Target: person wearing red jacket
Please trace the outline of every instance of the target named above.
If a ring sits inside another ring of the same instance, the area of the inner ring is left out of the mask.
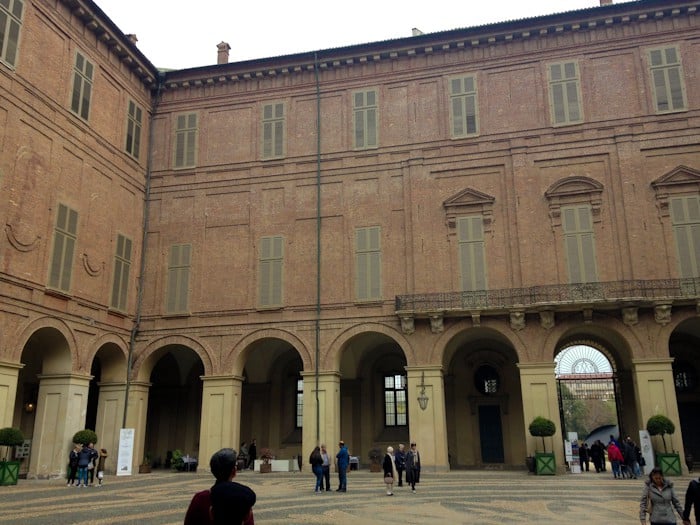
[[[608,459],[611,461],[614,478],[622,478],[622,474],[620,468],[624,458],[620,450],[616,444],[611,441],[608,445],[607,449]]]

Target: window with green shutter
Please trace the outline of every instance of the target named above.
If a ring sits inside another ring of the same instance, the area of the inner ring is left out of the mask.
[[[0,0],[0,60],[5,63],[13,67],[16,65],[17,53],[19,42],[19,36],[22,24],[24,3],[23,0]]]
[[[589,283],[598,281],[595,256],[595,240],[590,206],[586,205],[566,207],[561,208],[562,225],[564,237],[564,247],[566,255],[570,283]]]
[[[282,236],[270,236],[261,238],[259,262],[259,306],[263,308],[278,307],[282,306],[283,274],[284,252],[284,240]]]
[[[263,145],[262,152],[263,159],[279,158],[284,156],[285,150],[285,129],[286,125],[285,114],[285,107],[284,103],[276,103],[272,104],[267,104],[263,106],[263,121],[262,125],[263,135],[262,139]]]
[[[59,204],[54,233],[53,246],[53,250],[49,274],[48,286],[52,288],[66,292],[70,290],[73,262],[77,237],[78,213],[62,204]]]
[[[654,49],[649,52],[650,62],[650,67],[656,111],[660,113],[682,110],[686,109],[683,76],[679,52],[676,47],[667,47],[669,48]]]
[[[475,76],[466,76],[464,77],[453,78],[449,80],[450,92],[450,102],[452,126],[452,138],[459,138],[477,134],[478,132],[477,109],[477,89]]]
[[[115,309],[121,311],[126,311],[127,307],[127,297],[132,250],[132,240],[120,234],[117,237],[115,254],[114,259],[114,267],[113,282],[110,306]]]
[[[374,148],[378,146],[377,118],[378,114],[377,92],[374,90],[366,90],[368,91],[354,92],[353,97],[354,149],[361,149]]]
[[[670,206],[673,229],[676,245],[680,276],[684,278],[700,278],[700,198],[696,196],[674,197],[670,201]]]
[[[166,312],[170,314],[175,314],[188,313],[189,306],[188,303],[190,274],[192,250],[191,244],[176,244],[171,246],[168,261],[168,277],[166,301]]]
[[[176,118],[175,140],[174,165],[177,168],[194,167],[196,162],[196,144],[198,135],[197,120],[197,113],[180,114]]]
[[[582,115],[580,89],[580,82],[578,66],[576,62],[562,62],[564,63],[550,64],[548,67],[550,100],[552,119],[553,124],[570,124],[582,122],[583,118]]]
[[[71,100],[71,111],[83,119],[87,120],[89,115],[94,69],[94,65],[79,52],[77,52],[75,60],[73,76],[73,86]]]
[[[381,228],[377,226],[373,227],[356,228],[356,235],[355,249],[356,255],[356,297],[358,301],[372,301],[381,299],[381,245],[380,241],[381,233]]]
[[[457,228],[460,270],[461,291],[468,291],[485,290],[487,286],[484,241],[483,217],[479,215],[462,217],[457,218]]]
[[[127,123],[125,151],[134,158],[138,159],[140,154],[140,146],[143,112],[142,108],[133,101],[128,101]]]

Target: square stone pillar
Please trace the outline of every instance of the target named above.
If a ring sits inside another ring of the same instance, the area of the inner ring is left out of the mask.
[[[98,443],[95,449],[105,448],[108,454],[108,458],[105,469],[106,473],[114,474],[116,470],[119,447],[120,430],[122,426],[126,393],[126,383],[100,383],[97,414],[95,431],[98,436]]]
[[[147,382],[135,382],[129,384],[128,403],[125,428],[134,428],[134,447],[132,459],[132,473],[138,473],[138,466],[142,463],[145,453],[145,437],[149,391],[151,384]],[[114,465],[116,466],[117,460],[116,454],[119,449],[115,449]],[[120,429],[123,419],[123,414],[120,420]]]
[[[321,444],[326,444],[328,452],[334,460],[338,442],[341,438],[348,441],[348,437],[340,436],[340,375],[336,372],[323,372],[319,373],[317,390],[316,383],[316,376],[314,372],[302,372],[303,382],[303,403],[304,409],[302,426],[302,446],[301,455],[305,462],[314,447]]]
[[[209,460],[214,453],[222,448],[229,447],[239,452],[240,434],[241,400],[243,378],[239,376],[202,376],[203,385],[199,453],[199,468],[203,470],[209,470]]]
[[[522,393],[524,425],[526,435],[524,436],[527,453],[534,456],[535,452],[545,452],[542,448],[542,438],[530,436],[529,427],[535,417],[540,416],[555,422],[556,431],[553,436],[544,438],[547,449],[546,451],[555,453],[557,472],[564,472],[565,464],[564,460],[563,441],[558,400],[557,388],[554,369],[556,364],[552,361],[543,363],[518,363]]]
[[[415,441],[421,457],[422,468],[437,471],[449,471],[449,465],[444,387],[441,367],[406,367],[407,375],[407,396],[409,431],[409,441]],[[418,398],[423,394],[428,398],[425,409],[421,409]],[[407,449],[410,443],[406,443]]]
[[[650,359],[633,359],[633,369],[635,394],[641,429],[645,429],[647,421],[651,416],[659,414],[666,416],[675,424],[676,432],[671,436],[665,436],[666,444],[670,452],[675,451],[679,453],[684,472],[687,475],[687,467],[684,460],[685,455],[684,450],[672,366],[673,358],[654,358]],[[655,452],[663,452],[663,444],[660,437],[651,437]],[[638,440],[629,429],[628,431],[634,441]]]
[[[11,427],[17,425],[13,425],[18,382],[18,376],[21,369],[24,365],[20,363],[12,363],[0,361],[0,428]]]
[[[65,477],[69,453],[71,449],[73,436],[76,432],[85,428],[89,384],[91,376],[72,374],[54,374],[52,375],[38,375],[40,381],[36,411],[35,428],[32,440],[28,478],[38,478],[43,479]]]

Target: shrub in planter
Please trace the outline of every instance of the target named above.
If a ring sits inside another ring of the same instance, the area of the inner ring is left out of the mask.
[[[74,434],[73,439],[73,443],[85,445],[92,443],[93,445],[97,444],[98,437],[96,433],[92,430],[88,429],[84,429],[79,431]]]
[[[546,446],[544,438],[553,436],[556,432],[556,426],[551,420],[538,416],[533,420],[529,426],[529,432],[534,437],[542,437],[543,447],[545,454],[546,452]]]
[[[260,469],[260,473],[270,473],[272,470],[272,466],[270,462],[272,460],[276,457],[274,453],[270,448],[263,448],[260,453],[260,457],[261,462]]]
[[[0,460],[0,485],[16,485],[18,478],[20,461],[10,461],[11,451],[12,447],[23,444],[24,438],[22,433],[18,428],[7,427],[0,430],[0,447],[5,448],[4,459]]]
[[[651,436],[660,435],[664,446],[664,453],[668,452],[667,450],[664,436],[667,434],[672,435],[675,431],[675,425],[668,417],[658,414],[649,418],[647,422],[646,428],[650,435]]]

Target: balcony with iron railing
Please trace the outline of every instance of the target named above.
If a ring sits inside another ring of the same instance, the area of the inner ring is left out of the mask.
[[[401,295],[395,297],[395,311],[401,320],[405,332],[412,332],[413,319],[428,318],[435,322],[432,331],[439,331],[443,317],[470,317],[493,316],[509,314],[513,323],[513,315],[521,317],[525,314],[564,311],[585,311],[622,309],[624,315],[636,317],[637,308],[654,308],[657,319],[670,314],[670,307],[697,304],[700,297],[700,278],[683,279],[613,281],[605,282],[545,285],[521,288]]]

